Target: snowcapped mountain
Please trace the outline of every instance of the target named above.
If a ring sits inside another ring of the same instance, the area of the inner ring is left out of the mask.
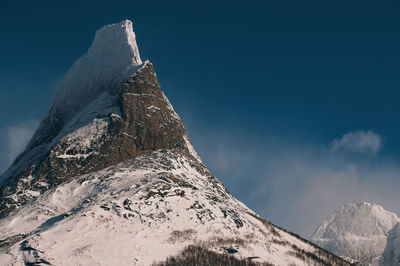
[[[345,261],[301,238],[264,220],[232,196],[204,165],[192,146],[183,124],[162,91],[151,63],[141,61],[131,22],[127,20],[120,23],[107,26],[99,30],[91,47],[72,67],[63,80],[50,111],[44,119],[26,149],[0,179],[0,265],[148,265],[168,261],[179,261],[188,256],[196,260],[192,250],[208,251],[214,259],[224,260],[224,264],[237,263],[272,265],[348,265]]]
[[[311,238],[314,243],[325,248],[335,254],[352,259],[364,265],[399,265],[399,260],[397,263],[389,262],[399,255],[399,239],[400,235],[398,229],[400,220],[397,215],[385,210],[381,206],[364,202],[359,204],[348,204],[344,206],[339,210],[333,213],[322,222],[320,226],[316,229]],[[385,250],[386,255],[382,256]]]

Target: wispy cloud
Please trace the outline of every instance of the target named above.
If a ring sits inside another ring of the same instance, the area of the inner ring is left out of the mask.
[[[382,143],[382,137],[379,135],[369,130],[367,131],[352,131],[345,134],[340,138],[333,140],[331,147],[332,152],[340,151],[344,151],[366,153],[371,153],[375,154],[381,149]]]
[[[396,165],[387,155],[383,156],[365,157],[365,152],[376,153],[382,148],[382,137],[370,131],[357,132],[346,134],[342,137],[325,145],[318,143],[305,143],[301,140],[289,140],[284,137],[270,136],[246,138],[244,139],[227,135],[222,138],[214,136],[203,136],[208,139],[208,143],[198,147],[207,147],[207,149],[200,148],[200,154],[204,157],[204,161],[216,175],[231,191],[233,195],[243,201],[249,206],[266,218],[273,222],[305,237],[309,237],[313,231],[326,216],[346,203],[366,201],[383,205],[387,209],[400,214],[400,195],[396,190],[400,185],[400,165]],[[346,142],[346,148],[352,147],[358,152],[349,157],[346,152],[331,152],[332,146],[336,142],[343,150]]]
[[[4,171],[23,150],[29,141],[32,136],[38,125],[38,121],[33,119],[25,122],[18,123],[10,125],[4,129],[2,133],[3,137],[2,146],[0,150],[0,156],[1,160],[0,167],[0,173]]]

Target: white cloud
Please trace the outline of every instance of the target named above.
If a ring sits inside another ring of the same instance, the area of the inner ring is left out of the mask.
[[[0,170],[4,171],[23,150],[29,141],[36,129],[38,125],[38,120],[30,120],[28,121],[16,124],[10,125],[2,131],[3,139],[2,147],[0,151],[0,156],[2,159],[0,165]]]
[[[352,131],[345,134],[340,138],[334,140],[331,144],[331,152],[341,151],[339,150],[345,151],[365,153],[371,153],[375,154],[381,149],[382,143],[382,137],[379,135],[369,130],[367,131]]]
[[[386,209],[400,214],[400,196],[396,189],[400,186],[400,180],[396,177],[400,176],[400,167],[387,162],[380,162],[370,166],[370,161],[361,161],[343,160],[339,162],[328,156],[323,156],[317,153],[312,156],[306,156],[307,152],[293,156],[293,151],[289,149],[284,149],[281,154],[268,154],[265,158],[264,170],[266,178],[252,196],[252,201],[262,202],[257,207],[263,215],[278,224],[305,237],[309,237],[315,228],[332,212],[349,202],[357,203],[363,201],[380,204]]]
[[[338,152],[333,156],[320,144],[273,136],[256,136],[244,138],[226,134],[222,137],[204,136],[204,143],[197,143],[204,161],[216,175],[238,199],[242,201],[261,215],[280,226],[306,237],[310,236],[313,231],[325,217],[346,203],[351,202],[357,203],[364,201],[380,204],[386,209],[400,214],[400,195],[397,190],[400,185],[400,165],[394,164],[392,159],[387,156],[382,157],[366,158],[363,153],[357,153],[352,156]],[[359,140],[357,151],[378,153],[382,144],[382,137],[372,132],[353,133],[353,135],[361,135],[360,139],[376,139],[373,145],[373,141]],[[338,139],[337,143],[346,143],[351,136]]]

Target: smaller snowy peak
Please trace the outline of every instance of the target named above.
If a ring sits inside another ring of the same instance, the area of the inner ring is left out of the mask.
[[[142,63],[140,57],[132,22],[127,19],[122,22],[105,26],[97,31],[94,40],[87,53],[80,57],[69,70],[61,84],[52,107],[52,114],[58,120],[68,121],[75,114],[84,108],[106,90],[111,91],[119,87],[121,83],[136,72]]]
[[[318,228],[313,234],[313,238],[329,238],[334,237],[340,234],[346,234],[344,233],[352,234],[363,237],[367,237],[375,235],[385,235],[399,220],[396,214],[385,210],[382,206],[365,202],[356,204],[352,203],[347,204],[324,220]]]
[[[311,237],[311,240],[318,245],[323,247],[331,252],[340,256],[350,258],[359,262],[363,265],[377,265],[387,244],[387,237],[389,233],[400,220],[395,213],[390,212],[386,210],[380,205],[363,202],[357,204],[351,203],[347,204],[327,217],[315,231]]]

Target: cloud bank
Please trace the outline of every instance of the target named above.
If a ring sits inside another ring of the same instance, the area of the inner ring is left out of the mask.
[[[37,128],[39,123],[37,120],[31,120],[20,123],[10,125],[3,129],[1,133],[2,141],[0,151],[0,174],[4,172],[7,168],[23,150],[27,144]]]
[[[266,218],[279,225],[307,238],[326,216],[346,203],[366,201],[379,204],[388,210],[400,213],[400,194],[397,190],[400,185],[400,165],[394,164],[390,158],[377,154],[382,148],[382,136],[370,131],[357,131],[348,133],[337,139],[324,144],[312,142],[305,143],[300,140],[290,140],[286,137],[270,135],[261,139],[259,136],[241,138],[222,134],[224,137],[210,136],[201,137],[209,139],[207,144],[195,143],[205,162],[219,179],[226,185],[233,195]],[[333,149],[357,152],[355,156],[349,156],[344,152],[332,152]],[[204,151],[201,147],[208,147]],[[374,153],[373,157],[368,155]]]

